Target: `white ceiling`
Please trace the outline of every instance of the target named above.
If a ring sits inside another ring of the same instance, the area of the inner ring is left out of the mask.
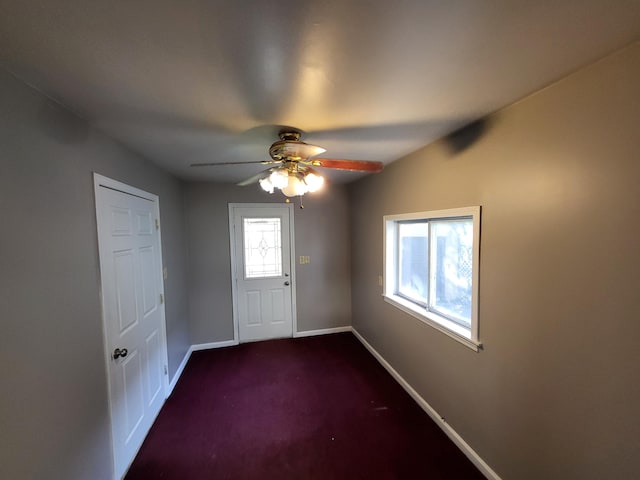
[[[292,125],[306,132],[302,139],[328,149],[324,157],[391,162],[558,79],[572,71],[640,38],[640,0],[532,0],[528,1],[432,0],[272,0],[268,1],[230,0],[0,0],[0,65],[57,100],[125,144],[181,178],[237,182],[263,169],[262,165],[189,168],[192,162],[234,162],[268,159],[268,147],[276,138],[278,125]],[[358,178],[360,174],[333,172],[331,179],[345,182]]]

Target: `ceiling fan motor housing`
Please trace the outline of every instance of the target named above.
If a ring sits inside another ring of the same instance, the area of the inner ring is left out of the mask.
[[[323,148],[300,141],[302,131],[289,127],[280,130],[278,134],[280,139],[271,145],[269,149],[271,160],[267,161],[228,162],[221,162],[192,164],[193,167],[259,163],[267,165],[280,164],[280,166],[272,167],[237,184],[243,186],[263,180],[272,173],[278,170],[294,175],[301,173],[308,174],[311,170],[311,166],[347,171],[376,173],[382,170],[384,166],[382,162],[321,158],[316,157],[327,150]],[[315,177],[320,175],[314,172]]]
[[[278,161],[304,161],[313,156],[317,155],[326,151],[324,148],[317,146],[305,143],[299,140],[301,135],[300,131],[290,130],[282,130],[279,134],[280,140],[272,144],[269,150],[271,158]]]

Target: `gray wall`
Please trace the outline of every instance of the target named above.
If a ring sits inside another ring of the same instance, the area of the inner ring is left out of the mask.
[[[353,308],[353,324],[504,479],[635,478],[639,465],[640,438],[638,365],[640,254],[637,247],[639,199],[640,47],[636,44],[488,118],[484,134],[467,149],[455,151],[451,142],[440,141],[349,187],[307,196],[305,210],[296,209],[296,255],[310,255],[311,265],[297,265],[298,331],[349,325]],[[191,344],[228,340],[232,335],[227,203],[281,201],[250,187],[192,183],[185,185],[118,145],[39,93],[0,70],[0,210],[2,214],[0,300],[0,478],[107,479],[111,470],[106,383],[99,295],[99,273],[92,180],[93,171],[160,195],[164,262],[170,273],[165,288],[171,377]],[[481,260],[480,333],[486,350],[476,353],[383,302],[377,280],[382,271],[382,215],[387,214],[475,205],[483,205]]]
[[[186,205],[189,246],[189,281],[192,344],[196,344],[229,340],[233,338],[233,328],[230,271],[228,203],[251,203],[282,202],[284,198],[280,193],[269,195],[261,191],[257,185],[242,187],[231,185],[204,183],[192,183],[187,186]],[[303,265],[296,262],[297,316],[298,331],[304,331],[350,325],[351,313],[349,216],[346,190],[344,186],[335,185],[304,197],[304,210],[295,207],[295,256],[309,255],[312,263]]]
[[[30,479],[98,480],[112,478],[106,380],[99,287],[99,269],[92,172],[97,172],[159,195],[162,224],[163,261],[170,274],[165,286],[170,375],[174,374],[190,344],[188,337],[188,310],[182,184],[107,138],[57,104],[0,70],[0,209],[2,221],[0,240],[0,377],[2,388],[0,403],[0,478]]]
[[[352,207],[352,269],[353,325],[504,479],[633,479],[640,473],[640,384],[639,380],[640,292],[640,189],[637,182],[640,177],[640,44],[635,44],[485,119],[485,133],[466,149],[455,151],[453,142],[439,141],[393,164],[380,175],[368,177],[350,187]],[[383,301],[376,277],[382,272],[382,215],[449,208],[482,204],[480,291],[480,337],[486,348],[478,354]]]

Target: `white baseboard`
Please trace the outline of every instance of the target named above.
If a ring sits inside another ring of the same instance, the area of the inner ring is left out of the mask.
[[[363,345],[433,420],[482,473],[490,480],[501,480],[497,473],[485,462],[422,396],[383,358],[364,338],[356,329],[350,326],[339,327],[298,332],[294,333],[294,338],[299,338],[318,335],[347,332],[351,331]],[[240,344],[237,340],[223,341],[192,345],[186,353],[169,386],[169,395],[171,394],[191,355],[195,351],[233,346]]]
[[[491,480],[501,480],[497,473],[491,469],[487,463],[476,453],[433,407],[426,402],[420,395],[359,333],[354,327],[352,331],[356,337],[365,347],[419,405],[434,421],[482,473],[487,478]]]
[[[192,353],[197,351],[220,348],[239,345],[238,340],[225,340],[227,341],[212,342],[192,345],[186,353],[174,376],[169,385],[167,397],[169,397],[173,391]],[[335,333],[348,332],[352,331],[352,326],[344,326],[342,327],[338,327],[314,330],[293,333],[293,337],[297,338]]]
[[[191,350],[192,352],[196,351],[212,349],[221,348],[231,346],[235,346],[239,344],[237,340],[225,340],[227,341],[212,342],[208,343],[198,344],[192,345]]]
[[[226,341],[223,341],[192,345],[187,351],[174,376],[169,385],[169,390],[167,395],[167,399],[171,395],[188,362],[193,352],[197,351],[238,345],[238,342],[234,340],[230,340]]]
[[[179,379],[182,374],[187,363],[191,355],[192,351],[192,346],[187,351],[182,361],[178,367],[169,385],[169,390],[167,396],[168,398],[173,391]]]
[[[185,367],[193,352],[197,351],[220,348],[239,345],[238,340],[227,340],[223,341],[197,344],[191,346],[186,353],[174,376],[169,385],[169,390],[167,396],[171,395],[176,384],[183,372]],[[299,332],[294,333],[294,338],[335,333],[348,332],[352,331],[351,326],[345,326],[343,327],[339,327]]]
[[[337,327],[322,329],[303,331],[299,332],[295,332],[293,335],[294,338],[299,338],[311,336],[331,334],[336,333],[349,332],[353,331],[351,326],[344,326],[342,327]]]

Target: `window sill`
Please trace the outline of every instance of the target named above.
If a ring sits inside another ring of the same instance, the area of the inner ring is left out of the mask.
[[[401,297],[394,295],[390,295],[382,294],[384,300],[388,303],[403,311],[452,338],[460,343],[477,352],[482,347],[481,343],[471,339],[471,335],[470,331],[447,319],[421,308]]]

